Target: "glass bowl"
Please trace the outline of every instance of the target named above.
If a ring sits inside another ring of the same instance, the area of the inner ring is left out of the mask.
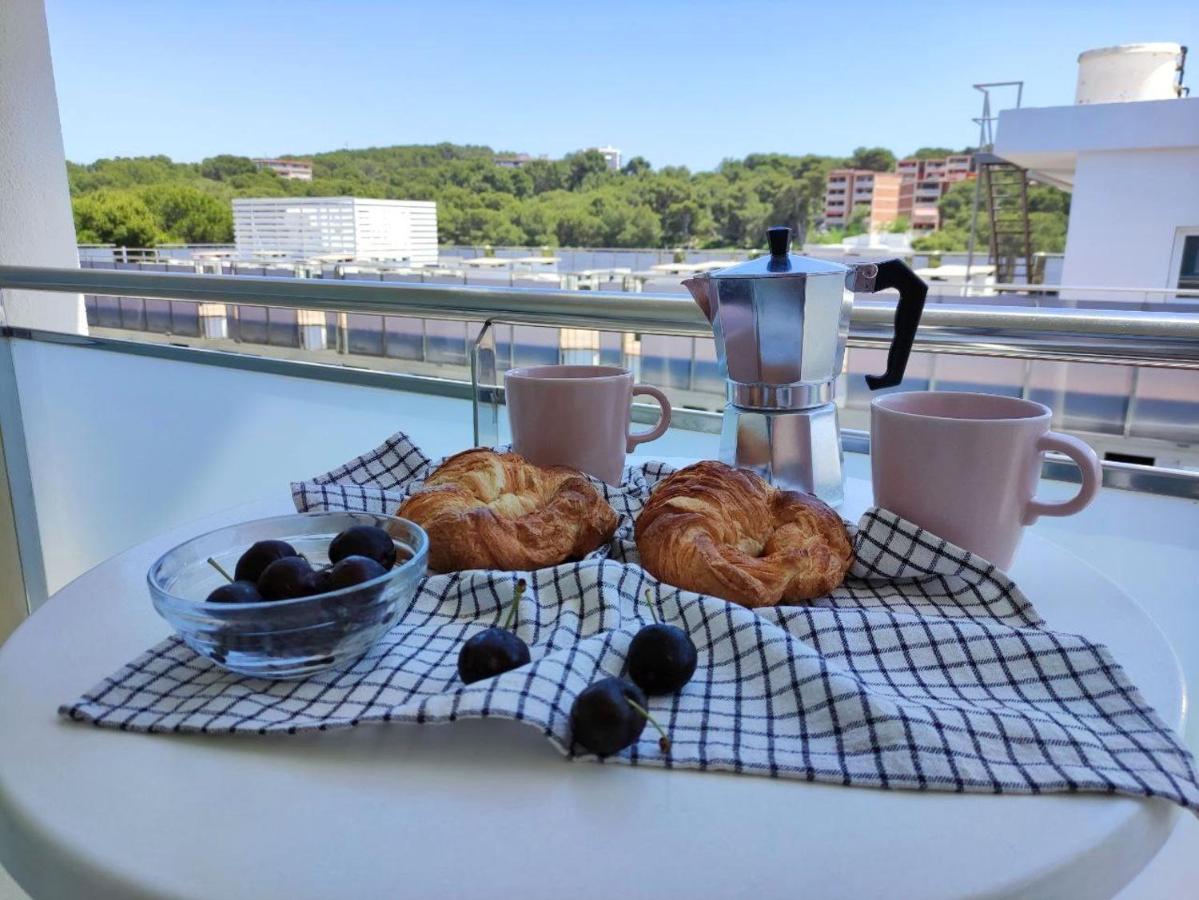
[[[200,535],[163,554],[150,568],[146,577],[154,607],[192,650],[235,673],[273,679],[295,679],[349,664],[368,650],[395,622],[401,606],[411,600],[426,569],[428,538],[419,525],[403,519],[364,512],[324,512],[286,515],[245,522]],[[271,539],[286,540],[316,568],[327,564],[329,542],[344,529],[357,525],[373,525],[387,530],[396,542],[397,562],[384,576],[343,589],[294,599],[237,604],[206,602],[205,598],[226,579],[207,562],[209,556],[232,573],[241,554],[257,541]]]

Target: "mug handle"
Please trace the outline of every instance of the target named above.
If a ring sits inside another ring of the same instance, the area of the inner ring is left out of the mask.
[[[1054,432],[1047,432],[1039,438],[1036,446],[1037,452],[1057,451],[1066,455],[1079,467],[1081,474],[1081,485],[1077,494],[1069,500],[1052,503],[1031,499],[1025,509],[1022,524],[1031,525],[1041,516],[1068,516],[1079,512],[1091,503],[1098,491],[1102,481],[1101,463],[1095,451],[1083,441],[1071,436]]]
[[[653,440],[661,436],[669,427],[671,420],[671,408],[670,401],[662,391],[652,385],[636,384],[631,387],[631,395],[646,395],[651,396],[659,403],[661,410],[661,415],[657,424],[651,429],[647,431],[627,434],[626,452],[632,452],[636,445]]]

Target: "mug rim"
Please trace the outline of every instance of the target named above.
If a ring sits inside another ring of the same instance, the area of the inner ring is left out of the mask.
[[[505,371],[505,379],[514,379],[528,381],[570,383],[599,383],[632,378],[632,372],[628,368],[616,366],[593,365],[555,364],[534,366],[516,367]]]
[[[998,425],[1051,420],[1052,410],[1044,404],[1023,398],[980,392],[954,391],[900,391],[873,398],[871,402],[871,410],[907,419],[953,423],[967,423],[971,425],[994,424]],[[1013,413],[1004,415],[970,417],[950,415],[897,408],[891,404],[904,398],[934,398],[939,397],[971,398],[1010,409]]]

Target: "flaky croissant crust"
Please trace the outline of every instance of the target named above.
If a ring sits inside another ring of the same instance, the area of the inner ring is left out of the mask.
[[[836,512],[812,495],[775,489],[755,473],[706,460],[673,473],[658,485],[636,522],[635,539],[643,567],[660,580],[685,589],[720,597],[748,607],[772,606],[784,602],[799,602],[822,596],[841,584],[852,560],[852,547],[846,527]]]
[[[585,476],[568,468],[534,466],[519,455],[478,448],[450,457],[429,476],[423,486],[405,500],[395,515],[420,524],[429,535],[429,568],[438,573],[471,569],[526,570],[551,566],[582,557],[610,539],[617,525],[617,514]]]

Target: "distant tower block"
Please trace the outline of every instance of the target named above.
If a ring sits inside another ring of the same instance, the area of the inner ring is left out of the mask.
[[[607,164],[608,170],[617,171],[621,168],[622,159],[621,150],[611,146],[593,148],[603,156]]]
[[[436,202],[427,201],[389,200],[348,197],[298,198],[241,198],[232,200],[236,250],[241,257],[276,257],[294,260],[319,259],[350,261],[386,260],[407,262],[414,265],[436,265],[438,258]]]

